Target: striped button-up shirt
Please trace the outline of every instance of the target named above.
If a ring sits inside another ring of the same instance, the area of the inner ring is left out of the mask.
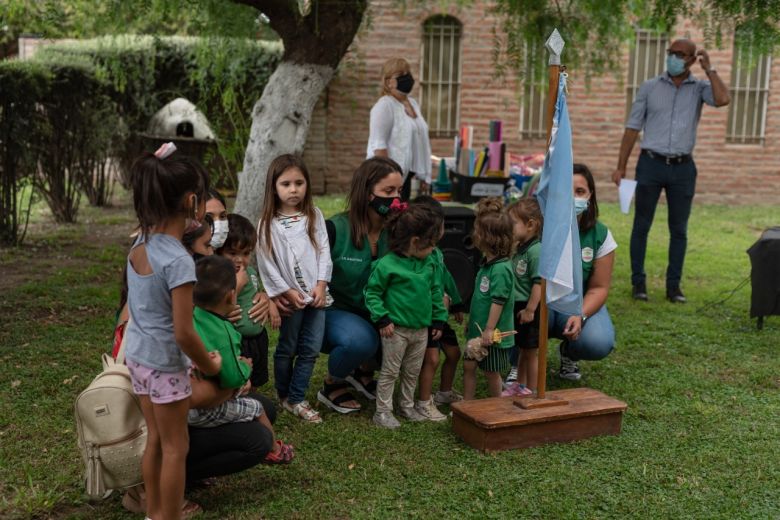
[[[630,115],[625,127],[643,132],[641,148],[653,151],[660,154],[671,156],[690,154],[695,146],[697,126],[700,118],[703,102],[715,107],[711,83],[706,80],[697,79],[691,74],[677,87],[666,71],[663,74],[645,81],[640,87],[633,103]]]

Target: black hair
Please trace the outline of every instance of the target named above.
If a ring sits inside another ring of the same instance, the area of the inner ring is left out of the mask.
[[[211,306],[219,304],[231,290],[236,289],[236,274],[233,262],[226,258],[214,255],[201,257],[196,263],[196,282],[193,291],[193,300],[196,306]]]
[[[420,241],[417,247],[424,248],[435,244],[439,236],[441,225],[441,219],[431,208],[421,204],[410,204],[405,210],[394,212],[389,216],[385,225],[388,233],[388,248],[397,254],[406,254],[411,243],[412,237],[419,237]]]
[[[435,212],[443,221],[445,217],[444,209],[441,203],[430,195],[420,195],[413,199],[411,204],[420,204],[425,206],[429,208]]]
[[[205,198],[205,202],[212,199],[216,199],[227,209],[226,201],[222,194],[219,191],[212,187],[207,190],[207,194]]]
[[[181,241],[182,243],[189,252],[192,252],[192,247],[197,240],[204,234],[207,228],[210,229],[213,235],[214,229],[214,222],[210,215],[206,214],[201,222],[202,225],[192,231],[184,234]]]
[[[585,164],[579,163],[573,163],[573,175],[581,175],[585,178],[588,188],[591,193],[587,210],[579,217],[579,227],[581,231],[585,231],[589,230],[595,226],[598,219],[599,214],[594,177],[590,170]]]
[[[238,214],[232,213],[227,216],[228,226],[228,233],[225,242],[215,253],[220,254],[228,248],[236,250],[242,249],[247,247],[254,249],[257,239],[255,228],[248,219]]]
[[[145,153],[133,162],[131,170],[131,184],[133,191],[133,202],[141,234],[146,235],[153,226],[160,224],[178,213],[185,212],[194,219],[197,207],[187,207],[182,198],[188,193],[193,193],[201,200],[205,200],[209,184],[209,175],[199,162],[187,156],[175,153],[164,159],[160,159],[151,153]]]

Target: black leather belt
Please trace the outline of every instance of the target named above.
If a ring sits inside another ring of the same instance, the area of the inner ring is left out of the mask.
[[[652,150],[642,149],[641,154],[653,159],[664,163],[668,165],[677,165],[689,162],[693,159],[691,154],[680,155],[674,156],[668,156],[651,151]]]

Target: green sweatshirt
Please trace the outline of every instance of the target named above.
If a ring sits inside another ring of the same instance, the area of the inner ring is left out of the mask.
[[[195,329],[209,352],[218,351],[222,358],[221,369],[217,376],[221,388],[240,388],[248,379],[252,369],[246,362],[239,360],[241,341],[241,335],[229,321],[210,311],[194,306],[193,319]]]
[[[478,272],[475,282],[475,289],[471,301],[467,334],[468,339],[480,337],[481,333],[477,324],[484,330],[486,327],[491,305],[495,303],[503,306],[496,328],[503,332],[513,330],[514,324],[513,308],[514,298],[514,276],[510,260],[506,258],[497,258],[490,262],[484,263]],[[513,335],[503,338],[498,346],[502,348],[510,348],[514,343]]]
[[[443,296],[436,262],[433,254],[424,259],[401,256],[391,252],[373,263],[372,271],[364,291],[366,306],[370,313],[371,320],[380,328],[392,323],[399,326],[415,329],[431,327],[441,329],[447,318],[447,312],[443,304]]]
[[[372,256],[369,241],[365,236],[362,249],[356,249],[352,241],[349,221],[347,213],[341,213],[333,216],[330,220],[334,227],[335,235],[331,252],[333,267],[332,276],[329,285],[330,293],[334,300],[333,307],[351,312],[367,317],[368,313],[364,301],[363,293],[371,271]],[[382,231],[379,237],[377,247],[378,257],[382,257],[387,251],[386,231]]]
[[[527,302],[530,298],[531,291],[534,284],[541,284],[541,278],[539,275],[539,263],[541,248],[541,243],[538,238],[534,238],[519,246],[515,255],[512,259],[515,275],[515,288],[514,301]]]
[[[237,304],[241,307],[242,311],[241,319],[234,326],[243,337],[254,337],[262,333],[264,328],[262,324],[254,322],[249,316],[249,312],[254,304],[253,300],[256,294],[262,290],[262,284],[257,272],[253,267],[249,266],[247,270],[249,281],[242,289],[237,298]]]

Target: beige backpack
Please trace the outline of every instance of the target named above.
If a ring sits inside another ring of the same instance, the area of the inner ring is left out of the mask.
[[[138,397],[134,394],[128,370],[124,363],[124,338],[116,361],[108,354],[102,354],[103,370],[77,398],[75,404],[75,414],[79,447],[85,466],[86,491],[91,498],[101,498],[114,489],[122,489],[142,483],[141,461],[147,440],[147,429]]]

